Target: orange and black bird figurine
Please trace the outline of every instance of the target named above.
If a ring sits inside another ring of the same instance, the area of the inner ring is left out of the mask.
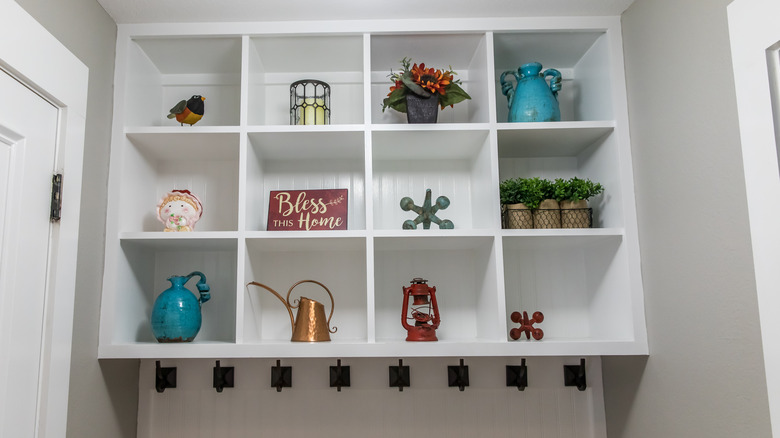
[[[170,110],[170,114],[166,117],[170,119],[176,118],[176,120],[182,124],[188,124],[192,126],[200,120],[204,115],[205,97],[198,95],[193,95],[190,99],[181,101],[174,107]]]

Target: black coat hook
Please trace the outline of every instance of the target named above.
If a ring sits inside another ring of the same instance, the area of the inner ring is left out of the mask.
[[[584,391],[587,387],[585,365],[585,359],[581,357],[579,365],[564,365],[564,382],[565,386],[576,386],[579,391]]]
[[[234,367],[220,367],[220,360],[216,360],[216,365],[213,369],[213,386],[217,392],[222,392],[224,388],[234,388]]]
[[[276,388],[277,392],[281,392],[283,387],[292,387],[292,367],[288,366],[282,367],[280,364],[280,360],[276,360],[276,366],[271,367],[271,386]]]
[[[404,387],[410,387],[410,370],[409,366],[403,366],[403,360],[399,358],[398,366],[389,366],[389,387],[398,387],[399,391],[403,391]]]
[[[456,366],[448,366],[448,379],[450,387],[458,387],[460,391],[464,391],[465,387],[469,385],[469,377],[468,366],[464,366],[464,359],[460,359],[460,364]]]
[[[165,389],[170,388],[176,388],[177,375],[176,371],[177,371],[176,367],[161,367],[160,361],[156,361],[155,378],[155,387],[157,392],[160,393],[164,392]]]
[[[516,386],[518,390],[523,391],[528,385],[528,377],[527,370],[526,359],[522,358],[521,361],[521,365],[506,365],[506,386]]]
[[[336,387],[340,393],[342,387],[350,387],[350,366],[341,366],[341,361],[339,358],[337,361],[337,366],[330,366],[330,387]]]

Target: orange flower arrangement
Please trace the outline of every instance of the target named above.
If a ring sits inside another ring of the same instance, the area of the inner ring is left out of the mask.
[[[405,58],[401,61],[402,69],[397,72],[392,72],[389,76],[393,84],[387,97],[382,102],[383,111],[388,107],[403,113],[407,113],[406,97],[410,92],[422,97],[436,97],[442,109],[471,98],[460,86],[460,80],[453,79],[456,74],[451,67],[445,71],[433,68],[427,68],[424,63],[412,65],[411,59]]]
[[[412,71],[412,76],[414,81],[425,89],[433,93],[447,94],[445,87],[450,84],[453,79],[452,74],[443,73],[439,70],[432,68],[426,69],[424,63],[419,64],[421,65],[414,64]]]

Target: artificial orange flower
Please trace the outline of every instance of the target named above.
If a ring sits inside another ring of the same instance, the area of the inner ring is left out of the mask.
[[[450,84],[453,78],[452,75],[448,75],[437,69],[432,68],[426,69],[424,63],[422,63],[418,66],[415,62],[411,71],[413,79],[418,85],[434,93],[446,94],[445,87]]]
[[[390,92],[388,93],[388,97],[394,91],[403,87],[403,85],[402,81],[398,80],[396,80],[394,85],[390,87]]]

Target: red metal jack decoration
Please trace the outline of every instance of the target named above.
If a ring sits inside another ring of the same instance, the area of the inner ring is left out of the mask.
[[[439,311],[435,294],[436,288],[427,286],[427,280],[420,278],[415,278],[410,282],[411,286],[402,288],[404,296],[401,323],[408,333],[406,341],[437,341],[435,330],[440,326],[440,318]],[[413,301],[411,311],[411,316],[409,316],[409,304],[410,296]],[[413,326],[408,321],[415,321]]]
[[[544,319],[543,313],[538,311],[533,313],[532,318],[529,319],[526,310],[521,313],[516,311],[510,315],[511,321],[520,324],[520,328],[514,328],[510,330],[510,337],[514,340],[519,339],[522,335],[524,333],[529,341],[532,335],[535,340],[541,340],[544,334],[541,329],[532,327],[534,323],[541,323]]]

